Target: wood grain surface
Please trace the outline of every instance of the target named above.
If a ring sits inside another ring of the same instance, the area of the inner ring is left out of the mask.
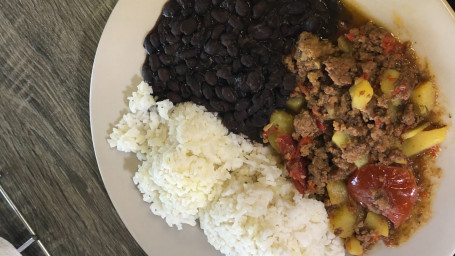
[[[129,255],[140,256],[145,254],[131,236],[119,218],[105,191],[97,166],[91,140],[89,117],[89,94],[91,69],[97,45],[107,19],[115,4],[116,0],[0,0],[0,171],[3,175],[1,182],[52,255]],[[29,238],[28,232],[4,201],[0,198],[0,237],[4,237],[18,247]],[[36,244],[25,251],[22,255],[42,255]]]
[[[0,0],[0,171],[4,175],[0,181],[52,255],[145,255],[120,220],[105,191],[97,166],[91,139],[89,117],[89,95],[91,70],[96,48],[104,26],[115,4],[116,0],[45,0]],[[0,235],[18,247],[29,238],[28,232],[2,199],[0,199]],[[25,255],[43,255],[35,244],[22,254]]]

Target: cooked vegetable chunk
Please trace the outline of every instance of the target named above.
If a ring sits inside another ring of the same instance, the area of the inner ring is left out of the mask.
[[[350,211],[346,205],[342,206],[336,210],[336,212],[330,220],[331,230],[338,234],[338,236],[342,238],[346,238],[350,236],[354,233],[354,227],[356,220],[356,216],[354,212]]]
[[[440,143],[445,139],[447,132],[447,127],[442,127],[444,128],[440,128],[427,131],[422,131],[418,133],[414,136],[404,141],[402,147],[403,153],[407,156],[411,156],[416,154],[424,150],[434,146]]]
[[[368,164],[369,160],[369,155],[367,154],[365,155],[364,155],[355,161],[354,164],[355,164],[357,168],[359,168],[367,164]]]
[[[362,255],[363,253],[363,248],[358,239],[354,237],[351,237],[347,239],[346,244],[346,250],[349,254],[354,255]]]
[[[401,138],[405,140],[406,139],[408,139],[414,136],[425,129],[426,128],[431,124],[428,122],[425,123],[413,129],[406,132],[401,135]]]
[[[357,78],[354,85],[350,87],[350,89],[349,90],[352,102],[352,108],[359,109],[361,110],[364,109],[373,96],[373,89],[370,83],[366,80],[362,78]]]
[[[400,75],[400,74],[397,70],[391,69],[389,69],[385,71],[381,78],[380,82],[380,86],[381,90],[385,95],[389,97],[392,96],[392,92],[394,89],[395,85],[394,85],[396,80],[397,80]]]
[[[332,137],[332,141],[340,148],[344,146],[349,142],[350,136],[345,133],[340,131],[336,131],[333,135]]]
[[[428,81],[420,85],[415,88],[411,95],[411,100],[415,106],[419,114],[423,116],[427,115],[430,111],[434,108],[436,99],[436,91],[434,87],[431,82]]]
[[[270,123],[274,126],[276,126],[278,130],[277,131],[278,133],[282,133],[291,134],[294,130],[293,121],[294,117],[290,114],[283,110],[275,110],[272,114],[270,118]]]
[[[348,198],[347,189],[346,185],[344,181],[332,181],[327,184],[327,190],[330,200],[331,203],[337,205],[335,204],[340,204],[346,202]]]
[[[365,224],[367,228],[374,230],[380,235],[387,237],[389,233],[389,229],[387,219],[383,216],[370,211],[369,211],[365,220]]]
[[[293,97],[288,99],[286,103],[287,108],[296,113],[297,113],[301,110],[303,106],[305,101],[303,97],[299,96],[300,97]]]

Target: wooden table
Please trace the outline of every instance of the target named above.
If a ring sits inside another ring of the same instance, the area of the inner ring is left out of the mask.
[[[89,116],[89,97],[91,69],[98,42],[106,22],[115,4],[116,0],[45,0],[0,0],[0,171],[3,175],[1,183],[52,255],[146,255],[128,232],[113,207],[104,188],[97,166],[91,139]],[[0,235],[18,247],[30,237],[27,231],[0,197]],[[22,255],[43,255],[35,243]]]
[[[91,69],[98,41],[108,17],[115,4],[116,0],[0,0],[0,171],[3,175],[1,182],[52,255],[145,255],[122,223],[112,205],[104,188],[97,166],[91,140],[89,117],[89,94]],[[4,237],[18,247],[29,238],[28,232],[4,201],[0,199],[0,237]],[[22,255],[43,255],[35,243]]]

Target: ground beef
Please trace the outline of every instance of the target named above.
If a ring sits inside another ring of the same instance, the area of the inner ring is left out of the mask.
[[[294,117],[294,126],[297,134],[301,136],[302,137],[312,137],[319,131],[317,126],[313,118],[308,111],[303,111]]]
[[[334,57],[330,56],[322,63],[325,65],[325,69],[328,73],[330,78],[332,79],[334,84],[338,86],[342,86],[349,85],[353,83],[354,76],[356,75],[357,69],[356,62],[352,56],[348,55],[344,55],[339,57]]]

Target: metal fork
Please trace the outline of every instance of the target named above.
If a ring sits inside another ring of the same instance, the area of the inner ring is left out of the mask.
[[[31,237],[22,245],[16,250],[20,253],[21,253],[31,245],[35,243],[39,246],[42,251],[46,256],[50,256],[50,254],[47,250],[43,243],[39,240],[38,236],[23,216],[19,210],[11,199],[6,192],[1,184],[2,177],[3,177],[1,173],[0,176],[0,193],[6,201],[10,207],[21,221],[28,231],[30,233]]]

